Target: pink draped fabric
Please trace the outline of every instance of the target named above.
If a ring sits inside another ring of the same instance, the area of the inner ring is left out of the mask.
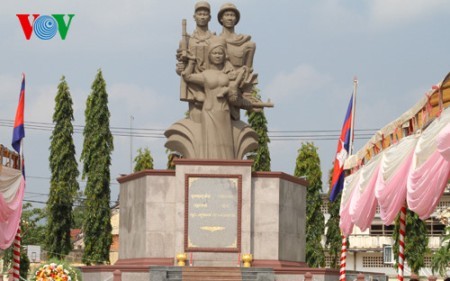
[[[0,249],[5,249],[9,247],[13,243],[15,235],[19,226],[22,210],[22,202],[24,193],[25,185],[25,181],[22,175],[20,181],[20,186],[18,191],[11,202],[6,202],[2,195],[0,193],[0,213],[4,215],[7,214],[6,221],[4,217],[0,218]]]
[[[345,210],[344,211],[340,213],[340,228],[344,236],[348,237],[351,233],[352,233],[354,224],[353,223],[350,215],[348,211],[348,210],[350,202],[351,201],[347,202],[347,206],[345,206]]]
[[[357,180],[352,182],[351,187],[345,195],[345,199],[341,204],[341,216],[340,227],[346,236],[350,235],[354,224],[364,230],[370,225],[374,215],[377,202],[380,206],[380,216],[384,224],[391,224],[402,207],[406,199],[409,209],[417,213],[422,220],[430,217],[437,205],[447,184],[450,171],[450,107],[443,112],[443,113],[418,135],[406,137],[399,142],[382,153],[383,157],[380,166],[375,164],[377,155],[358,172]]]
[[[450,168],[450,164],[442,155],[438,149],[438,142],[439,136],[441,136],[440,143],[441,151],[445,151],[445,144],[446,128],[450,122],[450,110],[446,109],[441,116],[432,122],[422,134],[416,146],[411,169],[408,176],[407,187],[407,201],[409,209],[417,213],[422,220],[429,218],[438,203],[447,183]]]
[[[385,225],[391,225],[405,203],[406,197],[406,193],[407,177],[410,169],[416,143],[417,143],[418,137],[414,136],[407,136],[398,143],[385,151],[381,162],[380,169],[375,186],[375,195],[378,201],[380,208],[380,217]]]
[[[20,185],[18,190],[12,200],[13,201],[7,202],[4,197],[0,192],[0,222],[8,221],[11,215],[18,210],[21,206],[24,193],[23,183],[23,176],[20,180]]]
[[[21,179],[22,175],[20,171],[9,167],[0,166],[0,221],[7,221],[9,217],[18,207],[21,202],[17,200],[20,191],[20,187]]]
[[[374,217],[376,211],[377,201],[374,193],[377,176],[379,172],[382,156],[382,152],[376,156],[365,166],[361,170],[360,178],[351,199],[349,212],[353,223],[363,231],[369,227]]]
[[[359,180],[360,171],[346,177],[344,183],[344,188],[342,192],[340,211],[340,228],[344,236],[348,237],[352,233],[354,224],[353,225],[352,219],[349,212],[350,207],[351,199],[355,190],[356,190],[355,186],[356,186]]]
[[[430,217],[439,201],[446,186],[450,169],[450,163],[436,150],[421,166],[410,173],[408,177],[407,190],[407,201],[409,209],[417,213],[422,220],[426,219]]]

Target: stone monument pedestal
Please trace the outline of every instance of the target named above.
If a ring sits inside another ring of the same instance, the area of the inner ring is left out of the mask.
[[[187,253],[188,264],[195,266],[240,266],[241,254],[253,254],[253,263],[266,266],[279,265],[285,262],[303,265],[305,257],[305,213],[306,181],[283,173],[269,172],[251,173],[251,161],[243,160],[221,161],[199,160],[176,160],[176,171],[147,170],[120,178],[120,197],[119,264],[135,262],[139,259],[154,265],[176,265],[175,256],[180,253]]]
[[[253,269],[261,268],[289,276],[298,275],[306,272],[305,255],[305,215],[306,181],[280,172],[251,172],[252,160],[200,160],[181,159],[175,160],[176,170],[147,170],[124,176],[119,178],[120,194],[119,261],[113,266],[83,267],[84,281],[99,280],[118,269],[122,272],[122,280],[152,280],[150,272],[163,268],[177,267],[176,255],[186,253],[186,266],[203,268],[208,267],[234,268],[243,266],[242,259],[243,254],[251,254],[253,259],[251,265]]]

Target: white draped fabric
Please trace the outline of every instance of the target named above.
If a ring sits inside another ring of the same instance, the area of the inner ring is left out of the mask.
[[[418,214],[421,219],[425,219],[431,216],[447,184],[450,170],[450,108],[448,108],[423,131],[404,138],[398,143],[386,149],[374,157],[358,171],[345,179],[340,211],[341,217],[340,226],[345,236],[350,235],[354,224],[364,230],[370,225],[374,216],[377,204],[380,206],[380,216],[384,224],[388,225],[392,223],[406,199],[408,208]]]
[[[7,167],[0,166],[0,249],[6,249],[12,244],[19,225],[22,211],[22,202],[24,194],[24,190],[25,182],[23,177],[21,171]]]
[[[450,161],[450,124],[447,124],[445,127],[439,134],[436,141],[437,143],[437,149],[442,156],[447,160]]]
[[[442,156],[445,160],[450,162],[450,124],[449,122],[441,131],[437,137],[437,149],[438,151]]]

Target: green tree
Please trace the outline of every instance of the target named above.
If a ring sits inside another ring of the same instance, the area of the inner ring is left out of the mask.
[[[79,191],[75,200],[74,205],[73,212],[72,210],[73,216],[73,224],[72,228],[75,229],[82,229],[84,220],[84,211],[85,205],[84,207],[83,191]]]
[[[450,250],[448,244],[448,239],[444,240],[443,239],[443,244],[442,244],[440,249],[433,254],[431,262],[431,266],[433,274],[437,272],[441,275],[439,276],[445,276],[448,268],[448,265],[450,261]]]
[[[322,182],[321,180],[322,174],[320,167],[320,160],[317,151],[317,147],[312,143],[307,142],[302,144],[302,145],[298,152],[294,174],[297,177],[305,177],[308,182],[306,200],[306,262],[311,267],[323,267],[325,264],[325,257],[323,248],[321,244],[321,238],[324,233],[324,216],[321,210],[322,200],[321,196]]]
[[[341,196],[341,192],[337,195],[336,200],[332,202],[328,200],[328,209],[330,217],[326,223],[326,239],[325,246],[331,258],[331,268],[339,269],[340,265],[339,260],[340,255],[342,246],[342,241],[340,229],[339,225],[340,217],[339,213],[340,209]],[[328,183],[331,188],[331,183],[333,171],[333,167],[329,172]]]
[[[450,228],[448,225],[448,209],[441,213],[440,218],[439,218],[443,224],[447,225],[445,229],[445,235],[441,239],[441,246],[438,251],[432,254],[431,266],[433,274],[437,271],[441,276],[445,276],[450,262]]]
[[[174,158],[176,157],[175,153],[173,153],[168,149],[166,149],[167,159],[167,169],[170,170],[175,170],[175,166],[173,162]]]
[[[79,173],[76,158],[75,146],[73,140],[73,127],[72,122],[74,119],[72,106],[73,104],[69,88],[63,76],[58,87],[58,91],[55,100],[55,107],[53,117],[54,128],[50,140],[51,140],[49,162],[51,172],[50,193],[47,203],[48,217],[46,246],[49,257],[57,257],[62,258],[68,254],[72,249],[70,231],[73,226],[73,219],[72,210],[79,186],[77,179]]]
[[[32,204],[28,202],[23,204],[23,209],[21,219],[21,245],[38,245],[43,246],[45,245],[46,229],[47,212],[46,209],[37,208],[33,208]]]
[[[135,157],[134,162],[135,162],[134,171],[135,172],[141,171],[147,169],[153,169],[153,159],[151,155],[150,150],[146,147],[143,151],[140,147],[137,152],[139,154]]]
[[[175,170],[175,167],[174,160],[183,158],[182,157],[182,155],[181,155],[177,152],[170,151],[169,149],[166,149],[167,158],[167,162],[166,166],[168,170]]]
[[[110,202],[110,176],[111,154],[113,150],[113,137],[111,133],[109,124],[110,114],[108,107],[108,95],[106,89],[106,84],[103,78],[101,70],[99,70],[93,83],[91,88],[92,90],[87,99],[85,114],[85,127],[83,132],[84,140],[81,158],[83,162],[83,179],[87,178],[85,193],[86,198],[85,203],[85,219],[83,225],[85,249],[83,255],[83,262],[89,265],[93,263],[98,264],[109,262],[109,251],[112,241],[110,217],[111,213],[109,204]]]
[[[264,111],[254,112],[256,111],[247,111],[246,113],[250,126],[255,130],[258,135],[258,147],[253,158],[254,162],[252,166],[252,171],[270,171],[271,169],[270,164],[271,166],[270,150],[269,152],[268,144],[270,143],[270,139],[268,135],[267,120],[265,116]],[[253,96],[258,99],[262,99],[258,92],[260,91],[256,89],[253,92]]]
[[[20,257],[20,263],[19,274],[21,278],[27,280],[30,267],[30,261],[27,254],[22,247]]]
[[[406,216],[406,222],[405,247],[404,251],[405,259],[407,262],[413,273],[418,274],[419,270],[425,266],[424,262],[424,258],[430,251],[428,247],[428,242],[427,229],[425,224],[418,216],[418,215],[408,209]],[[398,216],[396,220],[393,236],[394,241],[394,254],[398,264],[399,242],[399,237],[400,221]]]

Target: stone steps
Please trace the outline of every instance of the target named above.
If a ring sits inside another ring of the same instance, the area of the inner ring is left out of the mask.
[[[167,267],[153,266],[150,269],[150,280],[153,281],[275,281],[275,276],[273,270],[269,268],[253,268],[231,267],[207,267],[197,266],[187,267],[171,266]]]
[[[242,276],[240,268],[220,267],[187,267],[182,269],[182,281],[201,281],[199,280],[206,281],[243,281]]]

